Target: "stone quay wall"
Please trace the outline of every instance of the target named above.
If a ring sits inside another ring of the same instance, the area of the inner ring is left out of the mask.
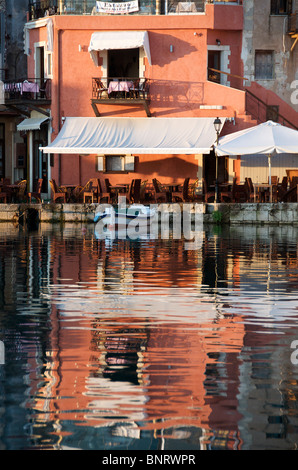
[[[203,223],[214,224],[273,224],[277,225],[288,224],[298,224],[298,203],[269,203],[213,204],[201,203],[195,204],[191,203],[186,205],[178,204],[163,204],[153,205],[158,209],[159,213],[168,214],[172,216],[177,212],[181,211],[186,208],[187,213],[191,214],[191,217],[202,218]],[[93,222],[97,204],[0,204],[0,222],[9,222],[18,223],[23,222],[34,215],[38,217],[38,222],[57,223],[89,223]]]

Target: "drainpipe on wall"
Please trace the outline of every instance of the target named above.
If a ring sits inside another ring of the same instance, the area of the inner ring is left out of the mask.
[[[60,112],[61,114],[60,103],[60,49],[61,33],[61,29],[57,30],[57,70],[56,68],[57,77],[57,124],[56,122],[58,133],[57,131],[57,135],[60,131],[61,127],[61,119]],[[61,156],[59,153],[58,158],[58,185],[60,185],[61,181]]]

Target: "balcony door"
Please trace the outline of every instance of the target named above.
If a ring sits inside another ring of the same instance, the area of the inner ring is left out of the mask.
[[[139,47],[134,49],[108,50],[108,78],[139,78]]]
[[[208,50],[208,80],[217,83],[221,83],[221,77],[219,72],[217,72],[221,70],[221,51]]]
[[[37,179],[41,178],[43,179],[42,192],[47,194],[48,190],[48,166],[47,155],[43,153],[39,148],[47,145],[48,139],[48,129],[47,125],[41,125],[41,129],[33,131],[33,182],[36,183]]]
[[[2,123],[0,123],[0,178],[6,177],[5,176],[5,125]]]
[[[35,47],[35,77],[37,80],[40,86],[43,85],[45,78],[45,48],[44,44],[40,45],[41,44],[36,44]]]

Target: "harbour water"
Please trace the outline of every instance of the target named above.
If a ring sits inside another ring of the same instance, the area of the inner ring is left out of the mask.
[[[0,377],[0,450],[40,449],[149,450],[169,450],[230,449],[239,450],[296,449],[298,444],[298,266],[298,226],[206,226],[198,228],[195,244],[169,233],[167,237],[111,238],[97,236],[93,224],[43,225],[31,232],[11,224],[0,224]]]

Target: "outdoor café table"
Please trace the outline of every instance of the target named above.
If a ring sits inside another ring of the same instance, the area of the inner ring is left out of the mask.
[[[273,184],[263,183],[254,183],[254,202],[256,202],[257,190],[259,193],[260,189],[263,189],[268,190],[269,188],[270,194],[270,203],[272,203],[272,198],[273,186],[274,186]]]
[[[4,188],[5,188],[4,191],[5,192],[7,191],[11,197],[12,201],[15,201],[16,199],[16,197],[20,188],[18,184],[8,184],[10,185],[5,185]]]
[[[39,92],[39,88],[38,84],[34,82],[24,81],[21,85],[21,94],[24,93],[37,93]]]
[[[70,201],[72,194],[73,190],[78,186],[74,184],[61,184],[61,188],[65,188],[67,193],[67,200]]]
[[[109,83],[108,92],[108,94],[120,92],[128,93],[130,89],[133,85],[133,82],[131,81],[122,81],[114,80]]]
[[[116,200],[118,200],[119,195],[121,195],[121,193],[125,193],[127,192],[129,188],[129,184],[122,183],[120,184],[112,185],[111,184],[110,189],[115,195]]]

